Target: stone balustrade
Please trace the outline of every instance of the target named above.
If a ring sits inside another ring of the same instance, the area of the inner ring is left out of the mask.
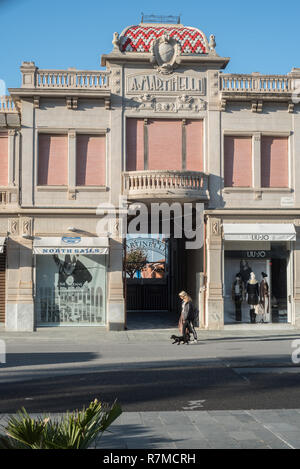
[[[13,112],[17,112],[16,108],[12,99],[11,96],[3,95],[5,96],[0,96],[0,112],[10,113]]]
[[[17,187],[7,188],[1,187],[0,190],[0,208],[4,208],[6,205],[10,204],[14,204],[14,205],[18,203],[18,189]]]
[[[59,70],[41,70],[37,69],[35,75],[35,88],[44,89],[42,88],[81,89],[109,89],[109,72],[103,71],[87,71],[69,70],[65,71]]]
[[[293,78],[286,75],[271,75],[249,74],[250,75],[242,74],[221,74],[220,77],[221,81],[220,88],[222,92],[231,93],[258,93],[265,94],[272,93],[281,94],[292,93],[294,88],[293,83]]]
[[[186,171],[174,171],[168,170],[164,171],[152,170],[147,171],[131,171],[123,173],[123,192],[130,197],[131,196],[135,196],[151,198],[168,197],[194,197],[208,200],[208,176],[202,172]]]

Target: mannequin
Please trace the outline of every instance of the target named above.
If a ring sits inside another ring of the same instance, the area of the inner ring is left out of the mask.
[[[232,288],[232,300],[234,301],[235,305],[235,317],[237,322],[241,322],[242,320],[242,313],[241,308],[242,302],[244,298],[244,285],[240,274],[237,274],[233,283]]]
[[[247,287],[248,304],[250,307],[250,320],[251,324],[256,322],[255,307],[259,302],[259,289],[258,282],[256,279],[254,272],[251,272],[249,282],[248,280]]]
[[[262,272],[261,274],[262,278],[260,285],[260,302],[262,305],[264,309],[264,313],[262,321],[263,322],[269,323],[271,318],[270,317],[270,311],[269,290],[269,286],[267,280],[268,275],[266,273]]]
[[[239,273],[241,277],[245,287],[246,289],[247,283],[249,281],[252,270],[248,263],[245,259],[242,259],[240,262],[240,271]]]

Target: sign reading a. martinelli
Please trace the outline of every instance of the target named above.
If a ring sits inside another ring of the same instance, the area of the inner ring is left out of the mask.
[[[205,79],[187,75],[173,74],[172,76],[164,77],[154,74],[146,74],[136,75],[127,76],[127,92],[130,94],[153,92],[158,93],[167,93],[190,92],[194,94],[201,95],[205,94],[204,84],[204,80]]]

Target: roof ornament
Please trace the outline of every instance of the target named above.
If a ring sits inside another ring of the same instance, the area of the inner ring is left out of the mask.
[[[120,33],[114,32],[113,36],[113,40],[112,43],[114,47],[112,48],[115,50],[119,50],[120,43],[119,34]]]
[[[215,48],[216,46],[215,35],[211,34],[210,36],[210,40],[209,45],[211,55],[212,54],[216,54]]]
[[[151,55],[150,59],[150,63],[155,64],[159,73],[166,74],[171,74],[175,68],[179,65],[181,61],[180,57],[181,53],[181,47],[178,41],[171,37],[165,33],[155,40],[152,44],[150,50]]]

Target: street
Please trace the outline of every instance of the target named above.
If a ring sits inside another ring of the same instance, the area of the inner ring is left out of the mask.
[[[191,345],[172,345],[169,339],[171,331],[129,331],[109,333],[103,330],[62,328],[58,330],[42,329],[35,333],[0,333],[0,337],[6,344],[6,363],[0,366],[0,414],[13,413],[23,406],[31,412],[62,412],[80,407],[95,398],[108,402],[118,399],[124,412],[210,410],[284,409],[300,409],[300,367],[292,362],[292,343],[300,337],[300,333],[294,330],[280,331],[271,330],[216,332],[199,332],[199,343]]]

